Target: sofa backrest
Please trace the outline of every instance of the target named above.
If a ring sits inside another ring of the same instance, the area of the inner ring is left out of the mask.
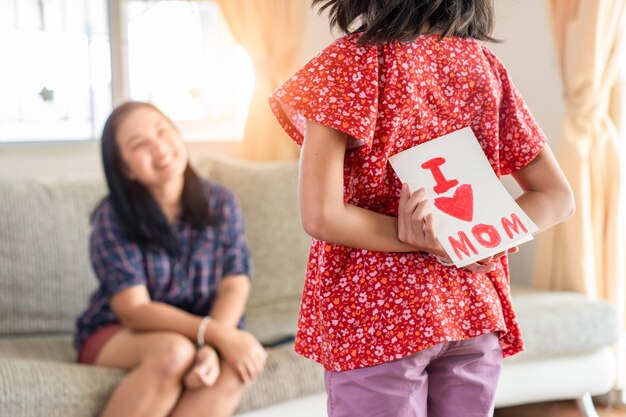
[[[89,215],[97,203],[107,193],[103,179],[83,180],[60,179],[51,181],[16,178],[0,178],[0,335],[73,332],[75,319],[86,306],[89,296],[97,285],[88,258]],[[247,237],[253,256],[253,287],[248,305],[255,310],[278,303],[288,303],[296,308],[301,294],[310,238],[301,229],[297,199],[297,166],[295,162],[257,164],[216,159],[203,161],[196,166],[199,174],[222,183],[231,189],[238,198],[243,210]]]
[[[300,219],[298,199],[298,162],[255,163],[214,158],[205,160],[197,165],[198,172],[204,176],[220,182],[232,190],[237,197],[243,211],[247,241],[251,249],[253,261],[252,288],[247,309],[257,311],[263,307],[268,307],[285,302],[297,306],[301,297],[310,243],[310,237],[303,231]]]
[[[89,214],[105,193],[104,183],[100,180],[64,180],[46,181],[31,179],[1,178],[0,183],[0,334],[22,334],[46,332],[55,333],[73,331],[74,321],[81,310],[85,307],[89,293],[96,287],[96,281],[91,271],[88,254]]]

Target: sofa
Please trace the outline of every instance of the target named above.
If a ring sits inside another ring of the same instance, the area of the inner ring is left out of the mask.
[[[84,309],[96,283],[88,258],[89,214],[106,192],[103,178],[0,178],[0,417],[79,417],[96,416],[111,392],[124,375],[122,371],[76,364],[72,338],[76,316]],[[246,392],[237,412],[241,417],[323,416],[325,397],[320,366],[295,354],[291,338],[294,334],[310,238],[301,229],[297,199],[297,163],[252,163],[211,157],[195,164],[197,171],[203,176],[225,184],[237,195],[243,210],[247,237],[253,256],[252,292],[246,311],[248,329],[267,346],[269,357],[265,370]],[[497,406],[601,394],[611,391],[617,380],[617,361],[614,349],[617,339],[617,321],[614,308],[609,304],[568,293],[547,293],[521,288],[515,291],[514,299],[527,343],[526,352],[506,360],[497,397]]]

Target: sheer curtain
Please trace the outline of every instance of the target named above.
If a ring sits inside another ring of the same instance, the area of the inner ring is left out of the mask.
[[[615,302],[623,317],[624,299],[624,254],[619,252],[624,238],[619,210],[620,176],[623,164],[619,157],[620,137],[611,114],[611,98],[618,83],[619,58],[619,43],[625,23],[625,0],[547,0],[560,69],[566,110],[560,134],[557,157],[574,191],[577,211],[571,219],[539,237],[534,279],[535,286],[542,288],[575,291]]]
[[[242,45],[251,56],[256,75],[256,82],[244,135],[242,149],[244,158],[257,161],[297,159],[299,154],[298,148],[287,136],[279,126],[268,105],[267,97],[295,71],[302,41],[303,30],[306,21],[308,2],[300,0],[217,0],[238,43]]]

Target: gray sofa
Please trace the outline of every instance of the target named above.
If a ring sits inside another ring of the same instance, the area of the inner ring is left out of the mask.
[[[0,416],[23,417],[94,417],[124,373],[120,371],[75,364],[75,352],[71,344],[75,318],[83,309],[96,282],[89,264],[87,250],[90,212],[106,191],[102,179],[34,179],[0,178]],[[196,164],[200,174],[223,183],[232,189],[238,197],[244,213],[247,238],[252,251],[254,264],[253,287],[247,311],[248,328],[263,342],[270,342],[294,333],[309,241],[300,226],[297,199],[297,163],[256,164],[215,159]],[[609,304],[588,301],[574,294],[537,294],[531,290],[524,290],[514,299],[527,340],[528,350],[505,364],[502,385],[498,393],[501,406],[546,399],[545,391],[537,392],[543,381],[534,377],[546,363],[560,363],[567,368],[571,363],[595,366],[597,376],[591,385],[580,384],[566,391],[547,391],[551,395],[570,397],[589,392],[597,395],[614,387],[615,375],[610,372],[616,361],[611,348],[617,338],[615,313]],[[323,392],[321,366],[293,354],[291,343],[268,349],[269,359],[265,371],[246,393],[237,413],[242,413],[292,399]]]

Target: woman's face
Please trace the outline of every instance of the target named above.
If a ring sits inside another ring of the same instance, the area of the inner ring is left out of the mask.
[[[124,166],[124,170],[128,179],[135,180],[148,187],[159,186],[169,181],[181,178],[186,168],[188,156],[186,148],[178,131],[167,118],[157,111],[149,107],[139,107],[126,116],[117,128],[117,143]]]

